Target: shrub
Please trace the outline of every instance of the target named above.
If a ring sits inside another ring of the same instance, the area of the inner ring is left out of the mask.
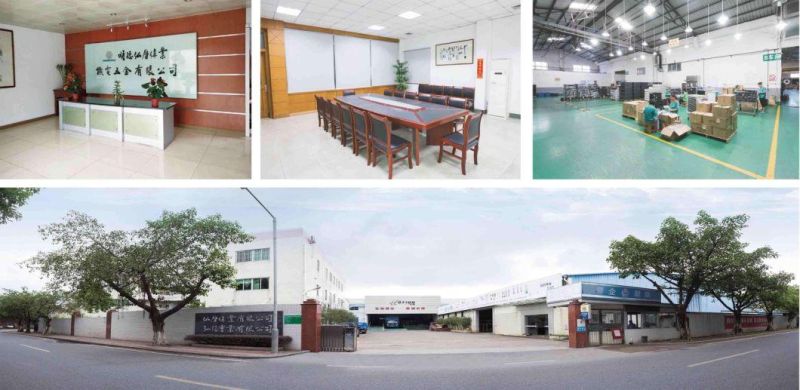
[[[358,321],[357,317],[353,313],[348,310],[340,309],[332,309],[328,308],[323,311],[322,316],[322,324],[334,324],[353,323],[357,323]]]
[[[436,323],[442,326],[446,326],[451,329],[460,330],[469,329],[471,325],[471,317],[449,317],[445,318],[437,318]]]
[[[221,345],[247,346],[256,347],[271,347],[271,336],[267,335],[189,335],[184,338],[198,344]],[[278,340],[279,344],[279,348],[285,349],[290,344],[293,339],[289,336],[279,336]]]

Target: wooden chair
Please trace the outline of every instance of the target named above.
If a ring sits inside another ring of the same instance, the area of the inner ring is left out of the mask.
[[[325,97],[320,97],[320,102],[322,107],[323,115],[323,121],[324,129],[326,132],[330,131],[332,127],[333,119],[331,111],[330,103]]]
[[[343,96],[351,96],[356,94],[355,90],[344,90],[343,92]]]
[[[396,90],[395,90],[393,94],[394,97],[397,97],[404,98],[405,93],[404,91]]]
[[[332,100],[324,99],[326,103],[326,106],[330,120],[329,125],[331,135],[333,138],[337,138],[339,131],[341,127],[339,121],[339,116],[337,113],[338,108]]]
[[[324,106],[322,102],[321,101],[322,98],[316,95],[315,94],[316,106],[317,113],[318,119],[318,127],[322,127],[322,123],[324,116]]]
[[[478,165],[478,156],[480,132],[482,113],[478,113],[473,115],[468,115],[463,127],[462,132],[454,132],[442,138],[440,142],[440,147],[438,159],[438,163],[441,163],[445,146],[452,146],[452,151],[446,153],[460,159],[461,165],[462,175],[466,175],[466,162],[467,152],[471,149],[474,153],[474,164]],[[460,157],[455,151],[460,151]]]
[[[386,96],[393,96],[393,90],[391,90],[387,89],[383,91],[383,95]]]
[[[463,98],[455,97],[450,97],[448,100],[448,105],[452,107],[460,108],[465,109],[469,109],[467,103],[467,99]]]
[[[431,102],[437,104],[443,105],[447,105],[448,99],[448,97],[443,95],[433,95],[431,98]]]
[[[347,146],[348,140],[352,141],[352,133],[353,129],[351,112],[348,106],[344,104],[339,102],[334,103],[338,110],[338,114],[339,134],[341,140],[342,146]]]
[[[417,97],[419,101],[430,102],[431,102],[432,96],[431,94],[425,93],[418,93],[418,97]]]
[[[364,148],[367,150],[367,161],[370,166],[370,161],[369,157],[371,153],[371,146],[369,132],[368,120],[366,112],[350,106],[350,111],[352,119],[352,139],[353,153],[357,155],[359,154],[361,149]]]
[[[377,165],[378,152],[387,158],[388,166],[388,177],[392,180],[394,163],[408,160],[409,169],[413,169],[412,158],[412,148],[410,142],[398,136],[392,134],[392,123],[385,117],[369,113],[368,118],[371,149],[369,158],[373,166]],[[395,161],[395,154],[403,151],[407,152],[405,156]]]
[[[418,93],[416,92],[408,92],[408,90],[405,94],[405,98],[408,99],[416,100],[418,97]]]

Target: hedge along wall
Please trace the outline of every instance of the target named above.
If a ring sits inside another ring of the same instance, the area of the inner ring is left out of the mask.
[[[216,312],[247,312],[264,311],[271,312],[272,305],[249,305],[245,306],[235,306],[200,308],[185,308],[167,318],[165,326],[167,341],[172,344],[189,344],[189,341],[184,340],[185,336],[194,334],[194,322],[196,313]],[[138,310],[112,313],[111,334],[112,339],[144,341],[151,341],[153,335],[151,322],[146,312]],[[75,336],[105,338],[106,317],[94,317],[76,318],[75,329]],[[283,335],[290,336],[292,340],[287,349],[293,350],[301,350],[301,324],[283,324]],[[70,335],[70,318],[64,319],[54,319],[51,323],[51,334]],[[278,310],[283,312],[284,317],[288,315],[301,315],[301,305],[278,305]]]

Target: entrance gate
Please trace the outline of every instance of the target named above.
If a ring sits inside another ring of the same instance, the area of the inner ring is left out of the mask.
[[[358,334],[356,327],[347,325],[322,325],[322,345],[321,347],[322,351],[333,352],[353,352],[357,350],[357,340]]]

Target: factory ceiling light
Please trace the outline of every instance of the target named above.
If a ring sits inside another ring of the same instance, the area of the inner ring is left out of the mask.
[[[652,16],[655,12],[656,10],[654,6],[650,3],[648,3],[643,9],[645,14],[649,16]]]
[[[591,11],[595,10],[597,6],[592,4],[576,2],[572,2],[569,6],[569,9],[582,11]]]
[[[597,46],[599,42],[598,39],[594,38],[591,38],[590,41],[592,46]]]
[[[724,12],[724,0],[722,0],[721,3],[721,13],[717,19],[718,24],[720,25],[724,25],[728,22],[729,18],[728,17]]]

